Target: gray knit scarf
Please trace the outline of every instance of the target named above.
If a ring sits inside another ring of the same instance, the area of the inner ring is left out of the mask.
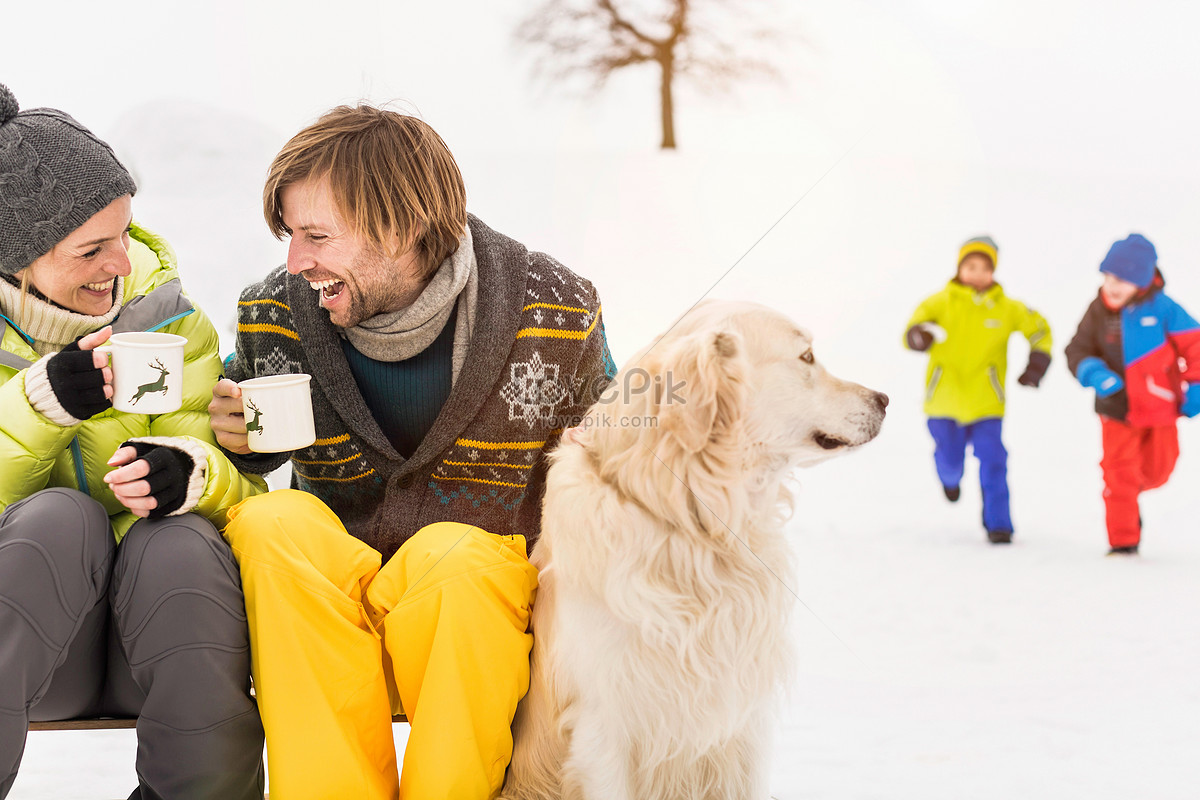
[[[455,253],[443,261],[427,286],[411,305],[398,311],[379,314],[345,330],[345,335],[355,349],[368,357],[379,361],[394,362],[410,358],[422,352],[435,341],[444,328],[457,301],[458,309],[453,348],[453,379],[457,378],[460,367],[464,361],[474,321],[477,289],[477,267],[471,233],[468,227]]]

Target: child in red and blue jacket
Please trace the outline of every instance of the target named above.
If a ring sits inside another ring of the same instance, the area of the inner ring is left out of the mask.
[[[1173,470],[1179,454],[1176,418],[1200,414],[1200,324],[1164,292],[1165,281],[1157,266],[1157,255],[1153,244],[1139,234],[1133,234],[1113,244],[1099,268],[1105,279],[1096,299],[1091,303],[1066,351],[1069,368],[1082,385],[1096,391],[1095,408],[1102,422],[1104,496],[1110,554],[1137,554],[1141,535],[1141,521],[1137,500],[1139,493],[1164,485]]]

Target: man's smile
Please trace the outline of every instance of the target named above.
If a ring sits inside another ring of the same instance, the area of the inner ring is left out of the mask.
[[[344,282],[336,279],[328,279],[320,281],[309,281],[309,284],[312,289],[321,293],[321,298],[322,304],[328,301],[332,301],[340,295],[345,287]]]

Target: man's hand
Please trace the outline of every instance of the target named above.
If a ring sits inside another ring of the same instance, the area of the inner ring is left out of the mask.
[[[240,389],[236,383],[223,377],[213,388],[213,399],[208,408],[210,416],[210,425],[220,446],[233,453],[248,454],[252,452],[248,445],[248,439]]]

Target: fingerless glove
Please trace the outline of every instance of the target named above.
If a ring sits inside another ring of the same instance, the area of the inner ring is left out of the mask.
[[[144,460],[149,464],[150,471],[144,479],[148,482],[151,494],[157,502],[156,507],[149,512],[148,517],[154,519],[165,517],[181,509],[188,494],[190,479],[196,465],[191,456],[181,450],[168,446],[152,444],[142,441],[129,440],[123,443],[121,447],[130,446],[135,449],[138,459]]]
[[[45,357],[36,362],[26,370],[24,385],[26,396],[32,407],[55,424],[65,427],[73,426],[111,407],[111,401],[105,397],[102,368],[95,368],[93,351],[81,351],[77,343],[73,343],[59,352]]]

